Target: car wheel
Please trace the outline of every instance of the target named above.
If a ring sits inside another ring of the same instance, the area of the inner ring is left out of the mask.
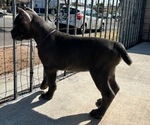
[[[80,31],[83,35],[86,31],[87,30],[87,26],[85,24],[83,28],[83,24],[80,29]]]
[[[56,10],[57,9],[53,8],[52,7],[51,12],[52,13],[48,14],[48,20],[51,22],[56,22]]]
[[[100,28],[100,31],[104,31],[104,24],[103,22]]]
[[[115,18],[116,23],[117,22],[120,22],[121,21],[121,17],[119,16]]]

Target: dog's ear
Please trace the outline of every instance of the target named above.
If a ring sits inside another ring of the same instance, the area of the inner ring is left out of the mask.
[[[25,7],[25,10],[28,10],[32,12],[36,15],[38,14],[32,9],[28,7]]]
[[[25,22],[30,23],[32,19],[31,18],[29,14],[24,10],[21,8],[19,7],[17,8],[20,18],[24,19],[24,21],[27,21]]]

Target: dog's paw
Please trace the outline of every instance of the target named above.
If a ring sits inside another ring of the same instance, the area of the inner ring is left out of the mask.
[[[45,76],[41,84],[40,89],[44,90],[45,89],[48,87],[48,82],[47,84],[46,76]]]
[[[52,99],[52,95],[51,97],[48,93],[42,93],[41,96],[41,98],[47,100],[51,100]]]
[[[41,90],[43,90],[47,88],[48,88],[48,86],[45,82],[45,84],[42,83],[40,87]]]
[[[99,108],[100,107],[102,103],[102,99],[98,99],[96,103],[94,104]]]
[[[98,109],[95,109],[90,112],[90,116],[96,119],[100,119],[101,120],[103,116],[101,115],[100,114]]]

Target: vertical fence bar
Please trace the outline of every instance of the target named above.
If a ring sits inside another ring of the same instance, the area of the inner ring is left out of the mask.
[[[131,35],[130,32],[131,27],[132,23],[131,18],[131,5],[132,5],[129,0],[128,3],[126,4],[128,4],[127,8],[129,8],[127,10],[128,14],[127,21],[127,25],[128,29],[127,27],[128,31],[126,34],[126,38],[127,37],[125,41],[126,44],[127,42],[126,46],[129,46],[128,42],[129,44],[129,36]]]
[[[93,2],[95,1],[91,0],[91,6],[90,19],[90,26],[89,37],[91,37],[92,29],[90,28],[94,26],[92,26],[92,22],[93,10]]]
[[[143,40],[142,39],[143,28],[144,22],[145,9],[146,3],[147,0],[143,0],[142,5],[141,15],[140,28],[139,37],[139,41]]]
[[[14,85],[14,99],[16,99],[18,95],[17,90],[17,63],[16,50],[16,42],[17,41],[13,40],[13,67],[14,73],[13,71]],[[16,0],[14,0],[12,1],[13,5],[12,3],[13,9],[13,21],[14,21],[16,14]],[[13,24],[13,26],[14,26],[14,25]]]
[[[70,17],[70,0],[68,0],[67,5],[68,8],[67,13],[67,29],[66,33],[69,34],[69,29]]]
[[[108,20],[110,20],[110,28],[109,26],[110,30],[109,35],[109,40],[111,38],[111,34],[112,26],[112,17]],[[112,1],[111,12],[111,16],[113,14],[114,6],[114,0]],[[113,30],[115,30],[114,28]],[[114,23],[115,23],[115,22],[114,21]]]
[[[147,40],[150,40],[150,26],[148,32]]]
[[[119,18],[121,19],[118,20],[117,29],[116,27],[117,31],[116,36],[119,36],[115,38],[117,39],[115,40],[118,41],[120,40],[120,30],[122,18],[122,14],[121,16],[122,12],[123,8],[122,10],[123,6],[120,4],[119,6],[118,3],[119,0],[117,0],[117,3],[116,3],[118,7],[120,7],[118,14],[119,12]],[[121,3],[121,0],[120,1]]]
[[[30,41],[30,92],[32,92],[33,88],[33,72],[34,74],[33,69],[33,47],[32,38]]]
[[[78,10],[77,12],[78,6],[78,0],[76,0],[75,10],[76,8],[75,17],[75,24],[74,35],[78,34],[77,33],[77,26],[76,28],[77,24],[77,14]]]
[[[131,16],[131,20],[130,18],[131,22],[131,30],[129,31],[131,31],[130,35],[130,39],[129,39],[131,43],[135,40],[134,39],[133,33],[135,29],[134,30],[133,18],[133,14],[135,6],[136,5],[134,5],[136,0],[133,0],[131,3],[132,9],[131,13],[132,11]]]
[[[56,29],[59,30],[59,17],[60,5],[60,0],[57,0],[57,11],[56,20],[57,18],[56,22],[57,20],[56,25]]]
[[[102,26],[103,20],[104,11],[105,5],[105,0],[103,0],[103,4],[102,11],[101,24]],[[102,32],[100,30],[100,39],[102,36]],[[105,23],[105,25],[106,25],[106,24]],[[104,25],[104,27],[105,27],[105,26]]]
[[[140,25],[138,23],[139,15],[139,11],[140,7],[139,4],[139,0],[137,0],[135,4],[136,4],[135,9],[134,16],[134,20],[133,20],[135,31],[134,29],[133,35],[135,35],[134,40],[133,46],[134,45],[137,43],[138,40],[137,37],[138,39],[137,35],[139,31],[140,28],[139,27]],[[141,1],[142,0],[140,0],[140,1]]]
[[[67,11],[67,28],[66,33],[69,34],[69,28],[70,16],[70,0],[68,0],[67,5],[68,10]],[[67,73],[68,72],[64,71],[64,75],[65,77]]]
[[[48,15],[48,0],[45,0],[45,21],[48,21],[48,17],[47,19]]]
[[[32,92],[33,88],[33,72],[34,74],[33,69],[33,47],[32,38],[30,41],[30,92]],[[33,0],[31,0],[30,3],[30,8],[33,9]]]
[[[95,26],[95,38],[97,35],[97,28],[98,20],[99,16],[98,18],[99,14],[99,8],[100,10],[99,4],[100,0],[98,0],[97,3],[97,13]],[[100,31],[101,33],[101,28]],[[102,28],[102,25],[101,26]]]
[[[143,0],[138,0],[137,6],[138,10],[137,15],[137,21],[136,26],[137,24],[138,28],[135,33],[135,34],[139,34],[140,30],[140,22],[142,19],[141,15],[142,9]],[[140,36],[136,37],[136,42],[139,43],[139,37]]]
[[[6,42],[6,31],[5,33],[6,29],[6,17],[5,16],[3,17],[4,21],[3,19],[4,28],[3,41],[4,41],[3,46],[4,46],[3,49],[3,57],[6,57],[6,46],[5,48]],[[6,90],[8,90],[7,83],[6,69],[6,62],[7,64],[6,58],[3,59],[4,71],[4,77],[5,83],[4,81],[5,85],[5,96],[3,97],[6,97],[8,91]]]
[[[85,2],[84,5],[84,12],[83,25],[83,29],[82,36],[84,36],[85,31],[84,33],[85,29],[85,20],[86,10],[87,4],[87,0],[83,1]]]
[[[113,29],[116,29],[114,30],[113,31],[113,37],[112,35],[112,40],[115,40],[115,32],[117,37],[117,35],[117,33],[116,33],[118,29],[119,25],[119,21],[117,27],[116,28],[116,23],[115,18],[118,11],[118,0],[116,0],[115,6],[116,4],[115,14],[113,14],[114,18],[114,20]],[[117,39],[116,37],[116,42],[117,40]]]
[[[106,36],[107,34],[107,30],[108,20],[107,16],[108,18],[108,13],[110,4],[110,0],[109,0],[107,6],[107,15],[106,20],[105,33],[104,38],[108,37]]]
[[[138,13],[138,1],[140,0],[136,0],[134,3],[133,17],[132,23],[133,23],[134,30],[132,34],[134,36],[133,39],[133,45],[136,44],[137,38],[136,40],[137,37],[137,33],[135,32],[139,30],[138,27],[140,26],[137,25]],[[136,27],[136,28],[135,29],[135,27]]]
[[[133,39],[133,34],[132,34],[134,30],[133,24],[134,26],[133,21],[133,14],[135,1],[133,0],[134,1],[130,1],[130,23],[129,21],[130,25],[129,34],[129,39],[131,44],[129,45],[132,45]]]
[[[128,20],[128,14],[129,16],[128,12],[128,8],[129,4],[128,5],[129,1],[127,0],[125,0],[124,9],[124,24],[123,31],[124,29],[123,38],[123,42],[126,47],[127,47],[127,42],[126,42],[128,38],[127,37],[127,32],[129,32],[128,29],[128,22],[127,24]]]
[[[123,39],[124,29],[124,24],[123,26],[124,22],[124,14],[125,16],[124,11],[124,3],[125,5],[124,1],[120,0],[120,6],[119,4],[120,10],[118,11],[122,11],[119,13],[121,13],[121,17],[122,17],[120,24],[119,31],[119,42],[123,43]]]

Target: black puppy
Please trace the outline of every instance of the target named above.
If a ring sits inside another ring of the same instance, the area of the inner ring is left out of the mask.
[[[15,19],[14,23],[14,27],[11,32],[12,38],[16,40],[20,40],[34,38],[37,44],[38,53],[42,63],[44,67],[45,72],[47,81],[47,84],[45,79],[40,88],[46,88],[48,83],[49,90],[46,93],[41,95],[42,98],[49,100],[53,97],[54,92],[56,89],[56,74],[58,70],[82,71],[89,71],[98,89],[101,93],[102,99],[97,102],[100,106],[99,108],[91,111],[90,114],[93,118],[101,119],[114,98],[118,91],[119,91],[119,87],[115,79],[115,67],[119,64],[121,57],[129,66],[132,62],[130,58],[125,49],[121,43],[115,42],[109,40],[98,38],[81,37],[73,36],[57,31],[51,28],[48,23],[38,16],[33,10],[29,9],[24,10],[20,8],[18,8],[19,13]]]

